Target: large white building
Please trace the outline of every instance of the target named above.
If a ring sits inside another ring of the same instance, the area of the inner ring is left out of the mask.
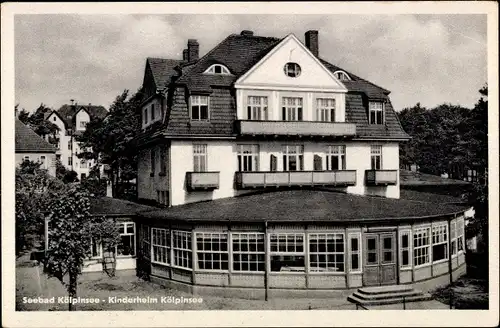
[[[94,163],[92,160],[79,159],[77,155],[82,151],[79,146],[76,137],[84,132],[88,123],[94,119],[102,119],[108,114],[107,110],[102,106],[71,104],[72,105],[65,104],[59,109],[49,114],[45,119],[58,126],[59,132],[57,139],[58,141],[56,145],[57,149],[56,156],[67,169],[76,171],[80,180],[88,176],[91,168]]]

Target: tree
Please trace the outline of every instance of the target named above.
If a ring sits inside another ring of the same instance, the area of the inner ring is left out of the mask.
[[[91,149],[91,151],[83,152],[78,155],[81,158],[96,160],[96,165],[107,164],[110,166],[110,179],[113,191],[113,196],[116,196],[116,188],[118,183],[132,179],[136,177],[137,163],[137,156],[133,148],[130,147],[130,141],[135,138],[140,127],[140,123],[136,111],[142,101],[143,94],[140,90],[133,95],[129,97],[129,90],[124,90],[121,95],[117,96],[110,108],[109,114],[103,120],[96,120],[88,124],[85,132],[80,136],[76,138],[82,149]]]
[[[58,139],[59,127],[46,119],[47,117],[53,110],[42,103],[35,111],[31,114],[23,108],[18,114],[18,119],[35,131],[39,135],[43,138],[47,137],[49,143],[53,144],[57,144],[59,140]],[[16,105],[15,110],[18,111],[18,105]]]
[[[92,238],[98,239],[104,239],[106,248],[113,248],[117,245],[119,234],[116,225],[111,223],[108,218],[91,216],[89,211],[90,205],[90,197],[87,191],[79,186],[72,186],[68,191],[52,202],[48,220],[48,248],[45,260],[45,269],[49,276],[57,278],[67,290],[70,299],[69,310],[73,310],[72,300],[77,296],[78,277],[81,273],[85,260],[91,256]]]

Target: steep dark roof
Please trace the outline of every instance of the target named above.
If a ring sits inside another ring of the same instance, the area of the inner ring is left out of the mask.
[[[280,42],[280,39],[271,37],[247,36],[231,34],[208,53],[187,69],[183,70],[183,75],[179,78],[178,83],[186,84],[191,91],[210,91],[210,86],[229,86],[233,83],[242,75],[257,63],[262,58],[275,46]],[[210,75],[202,74],[205,70],[215,63],[222,63],[229,69],[232,75]]]
[[[82,108],[89,114],[91,120],[104,118],[109,112],[102,106],[86,105],[71,105],[65,104],[58,109],[57,113],[63,120],[67,128],[74,128],[76,115]]]
[[[144,205],[121,199],[114,198],[108,197],[103,197],[99,198],[92,198],[90,201],[90,208],[89,210],[92,215],[102,215],[115,216],[119,215],[128,216],[134,216],[137,212],[154,210],[157,208]]]
[[[159,58],[155,58],[147,57],[147,63],[151,70],[153,77],[157,90],[164,90],[171,80],[171,78],[177,74],[175,67],[176,67],[183,63],[183,61],[179,60]]]
[[[16,117],[15,122],[15,152],[30,153],[47,153],[45,152],[55,153],[56,151],[55,147],[49,143],[37,134],[30,128],[24,124],[18,119]]]
[[[141,213],[139,215],[147,218],[204,221],[274,222],[286,221],[293,222],[308,222],[323,221],[327,222],[382,221],[388,221],[406,219],[422,219],[426,217],[431,217],[455,214],[466,210],[467,208],[461,206],[376,197],[362,196],[329,191],[311,190],[290,190],[242,196],[176,206],[165,209]]]

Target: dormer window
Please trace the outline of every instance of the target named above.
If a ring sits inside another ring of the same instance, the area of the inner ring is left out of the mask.
[[[384,117],[383,112],[384,114],[384,107],[385,107],[383,102],[378,102],[370,101],[369,104],[369,123],[372,124],[384,124],[384,120],[383,122]]]
[[[338,71],[334,72],[334,75],[338,80],[343,81],[347,81],[351,80],[351,79],[348,74],[343,71]]]
[[[215,64],[211,66],[203,73],[210,74],[225,75],[229,75],[231,74],[228,68],[223,65],[219,64]]]
[[[284,65],[284,72],[286,76],[291,77],[296,77],[300,76],[301,72],[301,67],[296,63],[290,62]]]

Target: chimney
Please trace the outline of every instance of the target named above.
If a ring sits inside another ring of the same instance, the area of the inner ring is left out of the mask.
[[[91,106],[93,104],[89,103],[88,106]]]
[[[182,60],[184,61],[188,61],[188,57],[189,53],[188,54],[188,49],[184,49],[182,55]]]
[[[188,39],[188,61],[190,62],[195,61],[199,59],[199,44],[196,39]]]
[[[75,104],[74,103],[74,99],[70,99],[71,105]]]
[[[254,35],[254,32],[249,30],[244,30],[242,31],[241,31],[240,35],[243,36],[250,36],[250,37]]]
[[[305,42],[306,46],[312,53],[314,55],[317,57],[319,56],[319,48],[318,31],[316,30],[310,30],[305,33]]]

